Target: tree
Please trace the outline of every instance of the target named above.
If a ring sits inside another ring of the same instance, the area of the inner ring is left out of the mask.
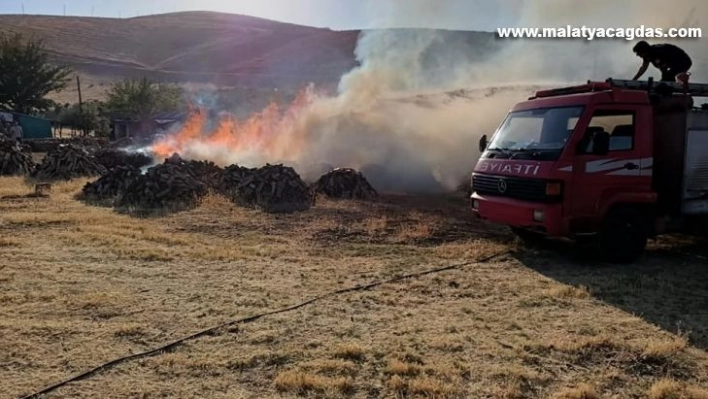
[[[172,84],[157,84],[149,81],[145,78],[138,80],[127,79],[121,82],[115,83],[109,91],[107,96],[106,107],[110,112],[118,114],[124,117],[131,118],[142,121],[159,112],[167,112],[179,110],[183,105],[182,91],[180,87]]]
[[[53,105],[53,101],[45,98],[47,94],[64,89],[68,83],[69,75],[73,72],[68,68],[50,63],[48,53],[45,49],[43,41],[34,39],[25,40],[21,34],[11,34],[1,33],[0,38],[0,104],[14,111],[26,114],[31,114],[47,110]]]
[[[57,108],[54,118],[58,120],[62,126],[70,127],[73,131],[78,130],[85,136],[92,132],[98,137],[107,137],[110,133],[110,121],[106,112],[104,103],[96,100],[90,100],[79,106],[79,104],[74,104],[67,107]]]

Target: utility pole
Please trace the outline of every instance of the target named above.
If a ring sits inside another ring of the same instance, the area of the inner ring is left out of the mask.
[[[96,6],[92,6],[91,12],[91,16],[94,17],[94,7]]]
[[[78,93],[79,101],[79,118],[80,124],[79,128],[83,135],[85,135],[84,126],[84,119],[82,103],[82,97],[80,79],[78,73],[76,77]]]
[[[22,4],[22,15],[26,14],[25,13],[25,7],[23,2]]]
[[[66,16],[66,4],[64,4],[63,9],[63,15]]]

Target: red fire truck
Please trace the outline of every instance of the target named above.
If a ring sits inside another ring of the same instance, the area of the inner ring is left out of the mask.
[[[644,251],[648,240],[664,233],[690,230],[708,214],[708,106],[695,106],[694,97],[708,97],[708,84],[688,84],[608,79],[575,86],[540,91],[526,101],[516,104],[490,139],[485,135],[479,141],[481,156],[472,175],[471,203],[474,214],[483,219],[509,226],[522,239],[531,240],[541,237],[561,237],[573,239],[584,248],[590,248],[609,262],[634,262]]]

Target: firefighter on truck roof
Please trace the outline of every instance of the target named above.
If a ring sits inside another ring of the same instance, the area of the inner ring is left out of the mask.
[[[633,48],[634,53],[639,57],[643,59],[643,63],[633,80],[637,80],[645,73],[648,68],[650,63],[662,72],[661,82],[677,82],[686,84],[689,75],[688,71],[692,66],[692,60],[684,50],[672,44],[659,44],[651,45],[644,41],[639,41]]]

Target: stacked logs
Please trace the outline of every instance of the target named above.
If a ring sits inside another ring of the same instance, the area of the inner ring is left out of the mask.
[[[49,152],[41,163],[32,175],[33,178],[40,180],[70,180],[75,178],[99,176],[107,172],[106,168],[96,162],[92,156],[83,148],[70,145],[61,145],[54,150]]]
[[[361,172],[348,168],[338,168],[320,177],[314,184],[314,188],[317,193],[332,198],[339,198],[368,200],[375,198],[378,194]]]
[[[219,188],[221,193],[227,196],[230,200],[239,205],[249,207],[255,207],[270,213],[290,213],[308,210],[315,202],[315,193],[300,177],[293,168],[284,166],[282,164],[274,165],[269,164],[260,168],[245,168],[234,164],[224,170]]]
[[[216,186],[216,191],[221,194],[231,198],[237,195],[241,183],[247,178],[253,174],[256,169],[247,168],[234,164],[225,168],[221,174],[218,184]]]
[[[36,166],[32,159],[31,153],[27,153],[15,140],[0,140],[0,176],[15,176],[30,175]]]
[[[140,176],[125,188],[115,201],[116,208],[120,211],[142,215],[166,212],[175,212],[194,208],[199,205],[208,192],[207,186],[195,175],[193,170],[183,165],[166,162],[165,163],[149,168],[146,173]]]
[[[96,161],[108,170],[121,166],[129,166],[139,169],[153,164],[153,160],[150,156],[140,153],[133,153],[117,149],[100,149],[93,153],[93,156]]]
[[[52,152],[61,146],[71,145],[80,147],[93,148],[101,148],[109,145],[109,141],[106,139],[90,137],[77,137],[73,138],[60,138],[38,139],[29,139],[24,141],[31,147],[33,152],[46,153]]]
[[[187,161],[183,159],[177,154],[174,154],[165,160],[166,164],[178,165],[189,172],[194,177],[202,181],[210,189],[217,191],[222,177],[223,169],[214,163],[209,161],[199,161],[193,160]]]
[[[122,138],[114,141],[109,144],[110,148],[117,149],[121,149],[125,148],[130,147],[136,144],[135,140],[129,137],[125,137],[127,138]]]
[[[79,199],[89,203],[108,206],[113,206],[117,198],[123,194],[141,175],[140,168],[130,165],[118,166],[113,168],[107,173],[94,182],[87,183],[83,188],[81,193]]]

